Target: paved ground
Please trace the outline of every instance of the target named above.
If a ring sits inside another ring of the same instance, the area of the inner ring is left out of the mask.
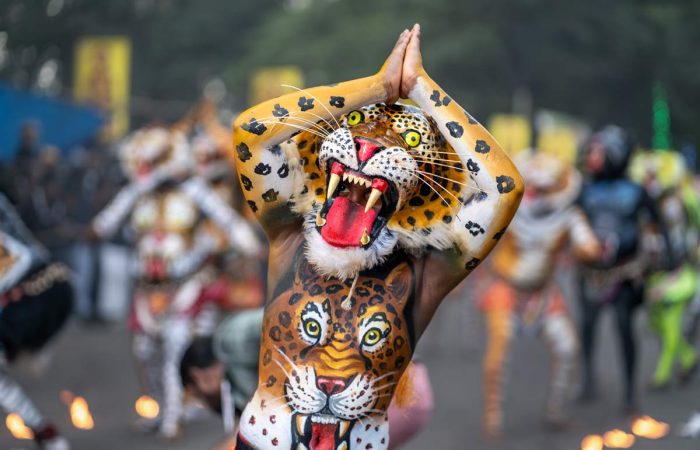
[[[539,413],[542,409],[547,371],[547,358],[543,349],[536,340],[523,339],[516,344],[510,372],[506,436],[502,442],[495,444],[485,442],[480,435],[480,392],[479,387],[482,332],[477,316],[465,314],[464,302],[450,301],[442,306],[421,344],[419,354],[430,368],[436,398],[436,410],[431,423],[407,449],[579,450],[581,438],[588,433],[601,433],[612,428],[627,426],[625,418],[619,414],[617,347],[615,337],[610,332],[612,321],[607,316],[601,328],[602,351],[599,360],[603,394],[600,403],[574,410],[578,426],[574,431],[561,434],[543,433]],[[138,433],[130,426],[135,418],[133,406],[137,390],[128,350],[128,336],[123,327],[89,328],[74,324],[60,336],[53,349],[53,363],[38,379],[25,366],[15,370],[42,409],[53,417],[77,450],[145,450],[168,449],[205,450],[222,435],[218,420],[210,418],[188,426],[184,437],[176,443],[164,443],[151,436]],[[692,409],[700,407],[700,381],[685,390],[676,389],[664,394],[644,395],[644,411],[677,426]],[[81,431],[71,427],[65,407],[58,396],[63,388],[86,397],[95,419],[95,430]],[[638,441],[634,449],[679,450],[700,449],[700,441],[689,441],[672,436],[660,441]],[[639,333],[644,336],[641,366],[644,379],[648,379],[658,348],[639,317]],[[0,449],[32,449],[31,443],[12,439],[5,428],[0,426]]]

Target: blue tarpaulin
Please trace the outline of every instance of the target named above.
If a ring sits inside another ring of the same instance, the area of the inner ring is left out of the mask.
[[[18,146],[21,130],[24,124],[31,122],[38,124],[39,137],[38,146],[49,144],[56,146],[65,152],[75,146],[86,142],[98,132],[105,119],[101,113],[95,109],[14,89],[6,85],[0,84],[0,160],[6,160],[12,157]]]

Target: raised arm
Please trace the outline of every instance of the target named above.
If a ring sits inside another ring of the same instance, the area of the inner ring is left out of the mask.
[[[435,252],[428,258],[426,269],[431,275],[425,289],[434,292],[430,297],[441,297],[440,293],[450,290],[486,257],[506,229],[517,209],[523,192],[523,181],[514,164],[484,127],[475,120],[431,79],[423,68],[419,46],[420,28],[415,26],[406,53],[402,78],[402,94],[414,101],[437,122],[440,131],[470,173],[471,184],[475,192],[464,203],[457,217],[452,223],[456,247],[446,252]]]
[[[378,102],[393,102],[398,99],[403,57],[410,33],[406,30],[401,35],[382,69],[375,75],[330,86],[323,86],[297,91],[255,106],[239,115],[234,124],[234,150],[233,157],[247,203],[253,210],[269,236],[273,237],[290,224],[298,223],[298,219],[287,205],[304,175],[296,146],[284,143],[298,132],[308,132],[311,136],[326,133],[323,128],[333,127],[337,118],[346,113],[365,105]]]

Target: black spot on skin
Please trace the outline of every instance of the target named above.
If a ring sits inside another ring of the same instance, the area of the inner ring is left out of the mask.
[[[331,295],[336,293],[342,290],[343,286],[340,284],[332,284],[334,285],[327,286],[325,290],[327,294]]]
[[[269,337],[278,343],[281,339],[281,331],[279,327],[275,326],[270,329],[269,333]]]
[[[424,204],[424,200],[420,197],[414,197],[409,200],[409,205],[414,207],[421,206]]]
[[[478,258],[473,258],[465,264],[465,269],[468,270],[472,270],[476,268],[479,264],[482,261]]]
[[[369,296],[370,293],[368,289],[364,287],[357,287],[354,293],[360,297],[365,297]]]
[[[285,178],[288,176],[289,172],[289,168],[287,163],[285,163],[278,169],[277,173],[280,178]]]
[[[302,195],[307,194],[309,189],[307,185],[304,185],[304,186],[301,192]]]
[[[320,178],[320,175],[318,173],[314,172],[312,172],[309,177],[310,180],[315,180]]]
[[[243,187],[246,191],[250,191],[252,188],[252,182],[247,176],[243,175],[241,175],[240,180],[241,178],[241,183]]]
[[[300,150],[304,149],[308,143],[308,141],[306,140],[302,140],[297,144],[297,148]]]
[[[407,219],[407,221],[411,226],[415,226],[416,222],[415,218],[411,216],[410,215]]]
[[[471,159],[470,158],[467,162],[467,168],[470,172],[474,173],[478,173],[480,171],[480,167],[479,166],[476,162]]]
[[[449,96],[445,95],[442,101],[444,106],[448,106],[452,99]]]
[[[256,118],[251,118],[248,123],[243,123],[241,127],[244,130],[250,133],[257,135],[262,135],[267,129],[264,124],[257,122]]]
[[[442,106],[442,102],[440,100],[440,93],[438,90],[434,90],[431,95],[429,99],[433,100],[436,107]]]
[[[469,231],[472,236],[476,236],[480,234],[484,234],[485,232],[484,228],[482,227],[477,223],[471,222],[473,221],[469,221],[465,224],[465,228]]]
[[[424,213],[424,214],[428,220],[432,220],[433,216],[434,218],[434,214],[433,212],[429,210],[425,210]]]
[[[374,288],[374,291],[381,295],[385,295],[386,291],[383,285],[379,284],[375,284],[373,290]]]
[[[315,296],[320,294],[323,292],[323,288],[320,285],[316,284],[309,289],[309,294],[313,296]]]
[[[478,123],[479,122],[475,119],[465,110],[464,113],[467,118],[469,124],[473,125]]]
[[[380,295],[374,295],[368,300],[369,306],[374,306],[378,304],[380,304],[384,302],[384,298]]]
[[[285,341],[288,342],[292,341],[294,338],[294,336],[291,331],[287,331],[284,338]]]
[[[263,361],[262,359],[263,366],[267,366],[271,361],[272,359],[272,355],[271,350],[268,349],[264,354],[263,357]]]
[[[398,369],[402,367],[405,361],[405,358],[402,356],[400,356],[396,359],[395,364],[395,369]]]
[[[254,213],[258,211],[258,208],[254,201],[250,200],[248,200],[247,203],[248,205]]]
[[[337,108],[342,108],[345,106],[344,101],[345,101],[344,97],[340,96],[331,96],[330,99],[330,105],[333,106]]]
[[[272,113],[273,116],[278,118],[285,117],[289,116],[289,111],[285,108],[281,107],[280,104],[275,104]]]
[[[475,152],[485,154],[490,152],[490,145],[483,140],[477,140],[475,146]]]
[[[401,349],[405,343],[404,337],[398,336],[394,339],[394,349],[397,350]]]
[[[270,375],[267,380],[266,383],[266,387],[269,388],[273,386],[276,382],[277,380],[275,376],[274,375]]]
[[[498,190],[501,194],[510,193],[515,187],[515,182],[510,176],[502,175],[496,178]]]
[[[298,105],[303,113],[303,111],[306,111],[314,108],[314,100],[313,98],[307,99],[307,98],[303,96],[299,98]]]
[[[506,231],[507,228],[503,228],[494,235],[493,239],[496,240],[500,240]]]
[[[286,328],[290,327],[291,321],[291,316],[289,312],[285,311],[284,311],[280,313],[278,317],[280,324]]]
[[[252,153],[250,152],[249,147],[244,143],[240,143],[236,148],[237,153],[240,161],[244,162],[248,160],[252,157]]]
[[[270,147],[267,150],[271,153],[275,155],[280,155],[281,153],[281,148],[279,144],[277,144]]]
[[[463,134],[463,127],[456,122],[452,121],[445,124],[453,138],[460,138]]]
[[[324,191],[323,188],[318,188],[315,190],[315,194],[318,196],[322,195]]]
[[[278,192],[271,188],[267,191],[262,194],[262,199],[267,203],[276,201],[278,197]]]
[[[299,293],[294,293],[290,298],[288,302],[289,305],[293,305],[303,298],[303,295]]]
[[[271,173],[271,166],[267,164],[260,162],[262,163],[259,163],[255,166],[254,171],[256,174],[265,176]]]
[[[449,215],[445,215],[442,219],[443,222],[447,224],[451,223],[452,221],[452,217]]]

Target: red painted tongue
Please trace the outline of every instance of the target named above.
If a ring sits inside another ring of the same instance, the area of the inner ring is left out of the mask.
[[[338,425],[338,423],[334,424],[328,424],[312,423],[312,436],[310,442],[310,450],[335,450],[335,436]]]
[[[334,246],[339,247],[358,247],[365,229],[369,234],[378,213],[373,209],[365,213],[364,206],[352,201],[347,197],[336,197],[326,216],[326,223],[321,230],[321,234],[325,241]]]

